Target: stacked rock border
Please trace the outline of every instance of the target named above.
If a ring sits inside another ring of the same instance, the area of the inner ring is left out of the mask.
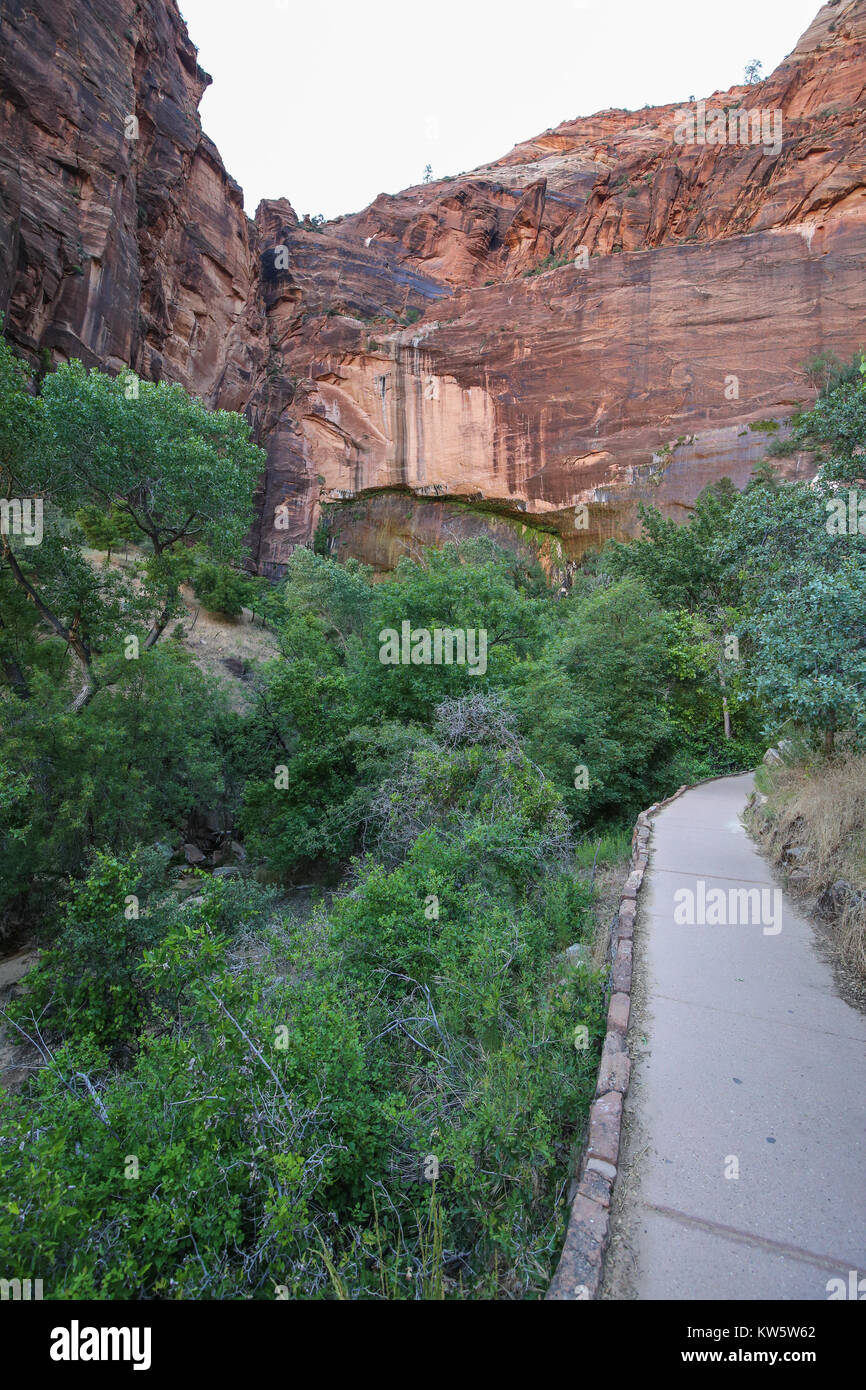
[[[648,863],[652,815],[688,790],[685,784],[672,796],[654,804],[639,815],[633,831],[630,868],[611,933],[612,969],[606,1034],[597,1077],[596,1097],[590,1109],[588,1135],[559,1264],[545,1298],[549,1300],[589,1300],[598,1298],[603,1276],[604,1258],[609,1238],[610,1203],[617,1175],[624,1099],[629,1083],[631,1064],[627,1039],[630,1015],[633,960],[633,940],[638,898]]]

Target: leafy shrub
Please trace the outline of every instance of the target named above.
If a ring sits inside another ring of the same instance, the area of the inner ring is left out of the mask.
[[[220,613],[227,617],[238,617],[249,597],[250,586],[247,576],[227,566],[204,563],[197,566],[193,572],[192,581],[195,594],[205,608],[212,612]]]

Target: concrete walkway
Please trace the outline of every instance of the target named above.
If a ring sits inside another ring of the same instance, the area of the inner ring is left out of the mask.
[[[630,1039],[634,1069],[625,1109],[624,1142],[603,1296],[610,1298],[751,1300],[828,1299],[827,1281],[855,1272],[866,1282],[866,1017],[840,997],[813,928],[781,893],[740,822],[752,775],[714,781],[685,793],[656,816],[635,936],[636,954]],[[721,889],[726,917],[738,917],[742,925],[685,924],[674,915],[712,918],[713,890]],[[765,889],[764,914],[756,921],[735,894],[738,889]]]

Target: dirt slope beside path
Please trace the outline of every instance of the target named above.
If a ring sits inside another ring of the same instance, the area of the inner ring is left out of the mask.
[[[754,779],[749,775],[707,783],[671,802],[654,819],[652,852],[635,933],[635,964],[630,1035],[633,1069],[624,1115],[624,1141],[603,1294],[606,1298],[753,1300],[829,1298],[828,1281],[866,1271],[866,1016],[841,998],[815,932],[779,887],[739,821]]]

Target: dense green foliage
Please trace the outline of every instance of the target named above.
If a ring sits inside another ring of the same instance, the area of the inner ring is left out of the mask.
[[[29,396],[23,371],[0,343],[0,492],[45,499],[43,544],[4,534],[0,564],[0,907],[6,925],[37,933],[42,955],[4,1026],[29,1039],[44,1063],[24,1091],[0,1103],[0,1245],[20,1268],[39,1270],[49,1297],[534,1297],[545,1291],[562,1237],[572,1144],[593,1094],[607,975],[562,957],[572,943],[593,960],[592,865],[597,842],[617,853],[637,811],[687,781],[755,764],[768,739],[792,728],[824,745],[866,733],[864,534],[828,522],[860,482],[866,430],[866,384],[860,370],[835,377],[796,434],[823,456],[817,484],[782,484],[765,468],[742,494],[725,482],[702,495],[687,526],[645,509],[642,537],[589,559],[563,597],[537,567],[482,539],[404,559],[385,583],[358,564],[300,548],[273,590],[240,571],[259,455],[240,417],[207,411],[175,386],[130,386],[70,363]],[[165,631],[187,579],[205,606],[233,617],[253,603],[266,616],[280,653],[247,682],[243,713]],[[408,630],[485,632],[483,661],[383,663],[387,639]],[[244,870],[189,873],[182,847],[205,815],[244,843]],[[94,563],[81,542],[106,550],[133,537],[136,555],[125,567]]]
[[[170,914],[161,900],[130,923],[123,906],[135,881],[117,861],[101,858],[71,904],[61,937],[16,1011],[19,1027],[39,1033],[50,1060],[38,1077],[36,1097],[6,1105],[0,1154],[7,1204],[0,1211],[0,1240],[21,1259],[36,1260],[55,1296],[272,1296],[277,1284],[295,1297],[346,1291],[350,1296],[542,1293],[561,1233],[569,1138],[593,1091],[602,999],[590,975],[551,967],[554,953],[582,931],[588,896],[567,869],[553,793],[542,794],[515,756],[489,777],[505,796],[515,778],[511,816],[497,826],[495,859],[473,862],[449,835],[432,828],[418,839],[399,868],[358,867],[356,885],[303,924],[278,913],[263,927],[220,899],[236,885],[203,877],[201,901]],[[438,1173],[433,1199],[423,1171],[432,1157]],[[588,1048],[573,1045],[576,1021],[588,1028]],[[65,980],[62,998],[47,1000],[58,975]],[[482,821],[475,837],[491,838]]]
[[[178,590],[184,568],[183,549],[195,543],[211,560],[237,559],[252,516],[252,491],[264,461],[264,452],[251,443],[248,422],[233,412],[209,411],[177,385],[141,383],[128,372],[115,379],[73,361],[44,378],[39,396],[28,394],[21,369],[4,341],[0,343],[0,497],[38,498],[45,511],[45,537],[39,545],[16,544],[11,534],[0,534],[4,589],[13,584],[49,629],[74,655],[81,684],[72,707],[82,709],[107,677],[99,658],[127,657],[126,638],[138,635],[147,650],[154,646],[180,608]],[[84,558],[70,530],[74,516],[92,539],[138,538],[145,550],[134,584],[108,569],[98,574]],[[27,692],[20,660],[15,653],[3,669],[21,696]]]
[[[140,532],[131,518],[122,514],[112,507],[107,511],[94,505],[89,505],[79,509],[76,513],[75,518],[81,529],[89,547],[106,553],[106,564],[110,563],[112,551],[127,542],[141,540]]]
[[[196,596],[208,610],[230,617],[237,617],[251,597],[250,582],[243,574],[227,565],[218,565],[205,562],[195,567],[191,577]]]

